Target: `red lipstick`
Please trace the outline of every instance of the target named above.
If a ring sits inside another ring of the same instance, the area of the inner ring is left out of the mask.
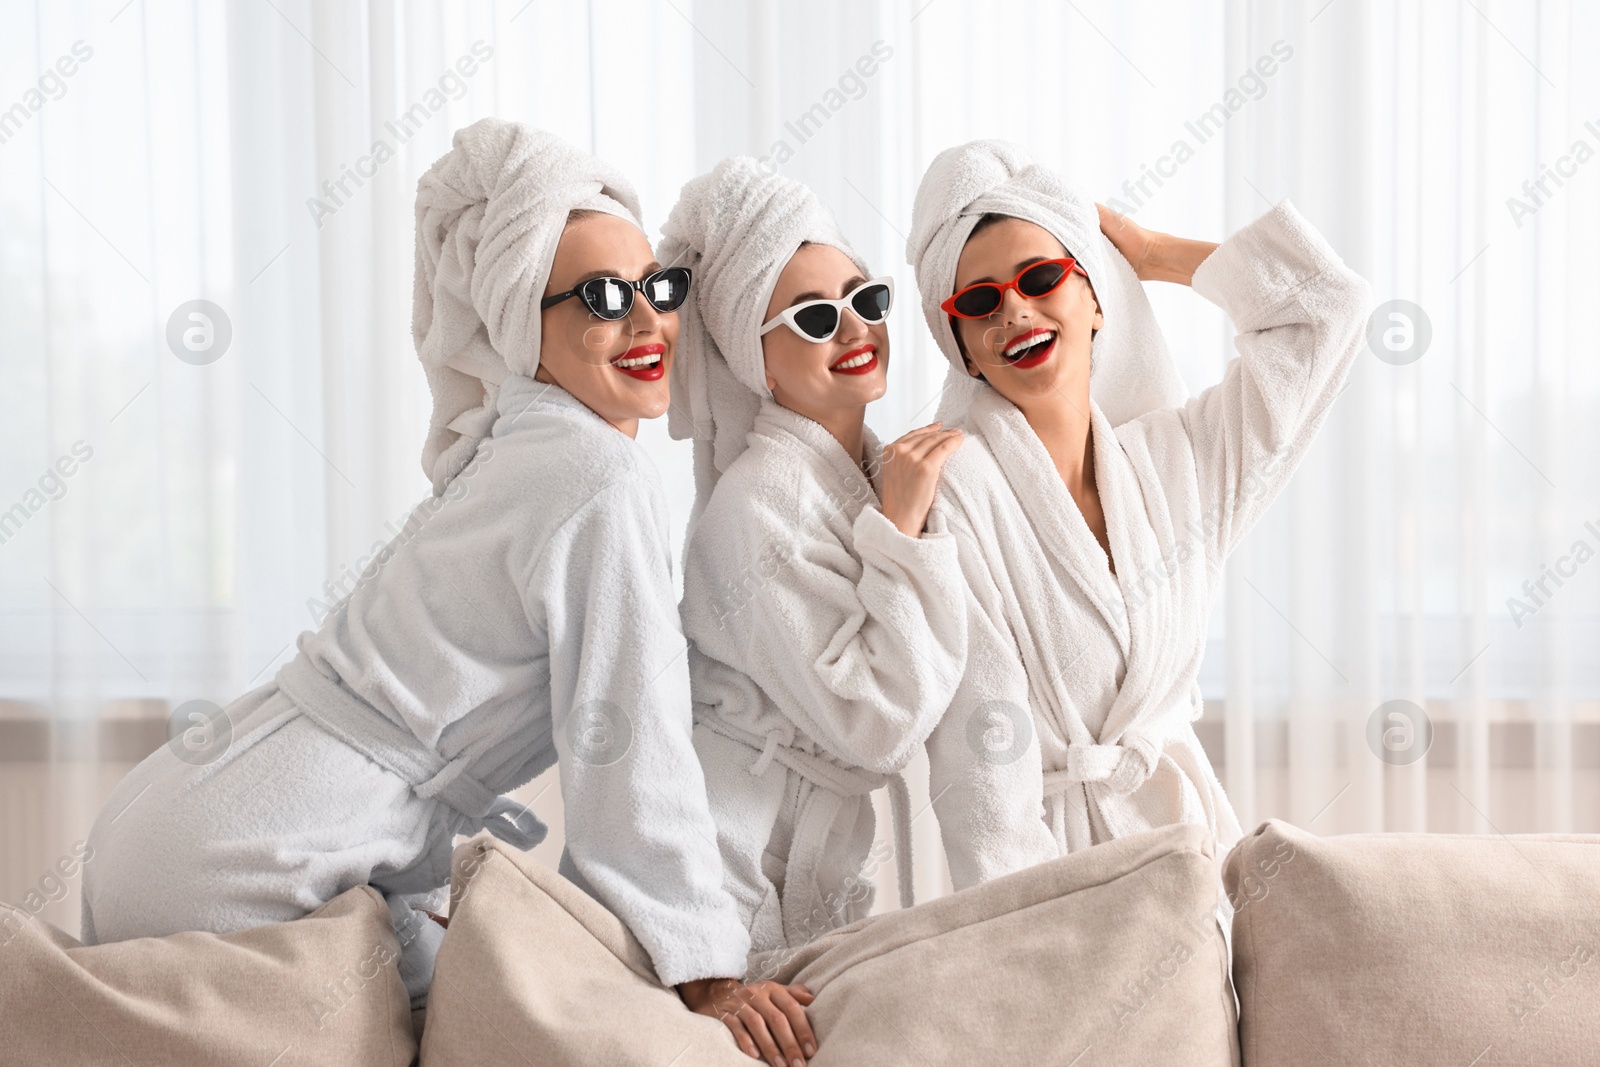
[[[621,372],[641,381],[656,381],[662,378],[664,371],[664,362],[663,358],[665,347],[663,343],[652,343],[633,347],[611,360],[612,366]],[[630,365],[624,366],[624,361]]]
[[[870,342],[844,353],[829,369],[832,373],[848,375],[860,375],[872,372],[878,367],[879,361],[876,355],[876,346]],[[855,359],[864,354],[872,357],[859,365],[846,368],[839,365]]]
[[[1014,338],[1003,349],[1001,355],[1010,365],[1019,369],[1027,369],[1043,363],[1052,354],[1059,335],[1042,328],[1036,328]],[[1052,335],[1048,342],[1036,345],[1028,350],[1028,354],[1020,359],[1012,360],[1004,355],[1004,351],[1010,349],[1019,342],[1028,341],[1044,335]]]

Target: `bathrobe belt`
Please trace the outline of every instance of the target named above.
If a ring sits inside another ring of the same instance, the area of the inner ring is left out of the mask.
[[[1102,789],[1090,792],[1095,800],[1107,793],[1121,797],[1135,792],[1145,785],[1163,762],[1169,763],[1181,784],[1187,781],[1183,771],[1166,751],[1168,742],[1183,739],[1193,721],[1201,717],[1204,705],[1199,684],[1194,683],[1186,700],[1124,732],[1118,742],[1107,744],[1068,743],[1065,768],[1043,771],[1043,795],[1047,804],[1052,797],[1061,797],[1078,785],[1098,785]],[[1180,798],[1186,813],[1201,798],[1189,796],[1194,790],[1180,785]],[[1118,834],[1129,831],[1132,827],[1112,828]]]
[[[773,761],[784,765],[815,785],[839,797],[866,796],[880,787],[888,786],[895,843],[897,878],[901,908],[911,908],[915,902],[913,880],[908,786],[900,773],[882,774],[840,765],[794,746],[782,744],[779,733],[773,730],[764,736],[730,723],[715,714],[695,715],[695,722],[730,740],[743,744],[758,755],[748,769],[753,776],[762,776]],[[796,826],[794,840],[800,840],[801,828]]]
[[[324,675],[302,650],[280,670],[274,680],[311,722],[406,781],[418,797],[439,800],[464,820],[455,832],[471,835],[483,829],[519,849],[529,850],[544,840],[548,829],[529,809],[506,796],[497,795],[468,771],[469,756],[464,755],[448,760],[337,683]]]

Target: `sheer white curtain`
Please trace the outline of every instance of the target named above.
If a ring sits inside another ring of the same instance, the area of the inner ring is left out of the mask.
[[[1600,545],[1594,409],[1600,384],[1581,316],[1596,285],[1600,76],[1580,59],[1600,38],[1600,16],[1581,3],[1265,4],[708,0],[482,3],[124,0],[0,3],[0,338],[0,899],[20,900],[84,834],[109,785],[166,736],[171,712],[194,699],[221,704],[268,678],[338,588],[426,491],[417,460],[429,403],[409,340],[413,188],[456,129],[489,114],[545,126],[613,160],[635,178],[653,231],[684,181],[733,151],[769,156],[820,192],[868,259],[914,293],[903,250],[916,180],[937,150],[979,136],[1014,138],[1147,226],[1217,241],[1287,195],[1387,300],[1420,308],[1388,325],[1411,350],[1364,354],[1325,431],[1286,493],[1230,564],[1202,681],[1209,706],[1202,733],[1245,824],[1279,816],[1323,832],[1388,829],[1496,832],[1600,829],[1600,568],[1586,565]],[[929,419],[943,366],[911,298],[891,321],[896,354],[890,394],[868,414],[886,437]],[[1232,348],[1222,313],[1181,287],[1155,285],[1152,294],[1191,389],[1215,382]],[[640,435],[652,448],[685,518],[690,486],[686,449],[655,424]],[[916,822],[920,895],[945,885],[932,813]],[[43,915],[76,930],[76,885],[43,886]],[[560,849],[558,791],[538,782],[525,795],[557,829],[543,852]]]

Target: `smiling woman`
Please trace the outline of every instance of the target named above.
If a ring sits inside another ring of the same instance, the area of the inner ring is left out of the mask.
[[[83,939],[88,944],[202,929],[222,933],[303,916],[353,885],[370,884],[384,893],[402,949],[399,971],[415,1009],[425,1004],[444,927],[428,918],[445,902],[454,836],[486,831],[524,850],[540,844],[547,827],[504,794],[559,763],[567,831],[560,873],[619,916],[646,949],[660,981],[724,1023],[753,1056],[758,1045],[724,1001],[738,992],[749,939],[723,886],[701,775],[690,738],[689,691],[671,582],[665,499],[654,466],[632,438],[638,421],[666,410],[667,383],[616,363],[634,358],[669,366],[686,278],[658,279],[632,187],[614,168],[539,130],[488,118],[456,133],[455,146],[418,183],[414,339],[436,401],[423,464],[444,504],[408,536],[396,539],[387,563],[342,600],[273,680],[227,707],[230,742],[199,754],[162,747],[117,784],[88,838],[97,862],[84,870]],[[562,294],[589,277],[619,281],[615,305],[562,298],[540,311],[535,293]],[[630,278],[643,278],[648,298],[633,301]],[[759,993],[753,1009],[785,1016]],[[471,478],[471,490],[451,498],[449,486]],[[758,1020],[761,1052],[777,1053]],[[626,741],[608,748],[596,733]]]
[[[649,243],[636,225],[600,211],[582,211],[570,215],[551,267],[547,294],[542,301],[545,340],[535,380],[562,387],[623,433],[635,438],[640,419],[657,418],[666,412],[671,399],[666,376],[678,334],[677,310],[688,293],[691,274],[681,268],[663,269],[653,258]]]
[[[886,394],[893,283],[871,275],[808,186],[770,173],[755,159],[734,156],[686,185],[664,228],[661,259],[692,264],[705,282],[686,306],[682,396],[674,433],[694,437],[699,478],[696,511],[685,552],[683,614],[695,703],[695,734],[723,858],[724,878],[751,935],[750,978],[773,975],[788,955],[826,931],[869,914],[876,889],[863,871],[874,841],[873,791],[889,787],[901,904],[912,903],[908,792],[900,773],[931,729],[959,676],[966,640],[953,538],[922,535],[940,471],[962,434],[929,425],[883,447],[864,421],[866,405]]]
[[[929,743],[931,791],[950,794],[937,810],[955,888],[960,889],[1102,842],[1172,823],[1202,825],[1217,840],[1219,859],[1241,837],[1240,825],[1191,724],[1203,711],[1197,681],[1211,606],[1223,561],[1289,477],[1315,435],[1359,350],[1371,290],[1286,200],[1220,245],[1152,233],[1098,206],[1014,144],[981,140],[936,157],[918,192],[910,244],[926,318],[958,377],[983,383],[959,395],[970,444],[950,463],[928,527],[953,535],[968,584],[969,648],[964,679]],[[1241,353],[1221,382],[1183,404],[1151,388],[1169,359],[1141,284],[1152,279],[1188,283],[1235,319]],[[1198,547],[1182,552],[1195,528],[1205,533]],[[1221,896],[1219,920],[1230,930],[1227,899]],[[1163,583],[1145,580],[1151,567],[1163,567]]]

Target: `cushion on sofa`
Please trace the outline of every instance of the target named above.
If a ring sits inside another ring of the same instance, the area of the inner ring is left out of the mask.
[[[398,947],[390,913],[376,889],[358,885],[300,919],[223,935],[195,932],[87,946],[19,908],[0,906],[0,1063],[89,1066],[180,1063],[188,1067],[234,1067],[245,1063],[280,1067],[408,1067],[416,1056],[407,995],[398,973]]]
[[[674,990],[659,984],[648,954],[617,917],[579,888],[519,850],[486,836],[457,845],[453,858],[450,924],[436,960],[421,1047],[422,1067],[610,1065],[653,1067],[749,1067],[754,1061],[739,1051],[730,1031],[718,1020],[689,1011]]]
[[[1595,1064],[1600,1056],[1600,835],[1473,835],[1392,833],[1318,836],[1273,819],[1242,840],[1225,859],[1224,884],[1234,905],[1234,973],[1240,1004],[1240,1033],[1245,1067],[1317,1063],[1434,1065]]]
[[[1097,846],[904,911],[882,913],[828,934],[793,954],[774,973],[779,981],[804,983],[817,995],[808,1012],[820,1040],[813,1067],[868,1064],[903,1065],[984,1064],[1074,1065],[1171,1064],[1186,1067],[1238,1064],[1235,1005],[1228,975],[1226,944],[1216,918],[1220,889],[1214,844],[1203,828],[1173,825]]]

